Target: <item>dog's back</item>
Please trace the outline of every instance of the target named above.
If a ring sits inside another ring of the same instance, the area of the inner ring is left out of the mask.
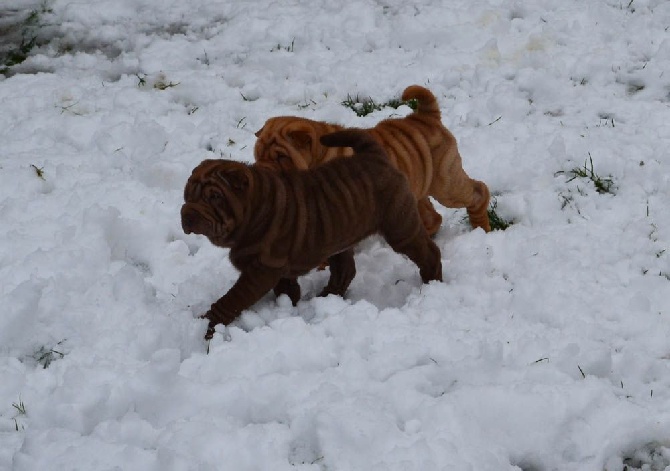
[[[390,164],[382,147],[367,132],[351,129],[323,136],[320,141],[325,145],[352,147],[356,153],[352,158],[336,159],[310,170],[277,173],[262,166],[254,166],[265,195],[274,199],[272,215],[266,213],[265,217],[272,217],[272,223],[265,233],[274,256],[284,253],[297,271],[307,271],[331,255],[346,249],[362,239],[378,231],[384,218],[386,226],[398,226],[398,233],[410,233],[413,237],[420,225],[419,220],[406,215],[415,215],[416,202],[403,175]]]

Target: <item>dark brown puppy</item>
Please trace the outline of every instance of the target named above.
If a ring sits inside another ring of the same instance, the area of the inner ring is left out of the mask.
[[[416,201],[403,174],[390,165],[384,150],[370,135],[359,130],[347,130],[320,137],[323,145],[330,146],[344,146],[354,148],[355,156],[349,159],[337,159],[311,170],[295,170],[279,173],[260,164],[250,165],[228,160],[206,160],[196,167],[186,184],[181,216],[184,233],[204,234],[215,245],[230,249],[230,261],[241,273],[239,279],[225,295],[215,302],[204,316],[210,320],[206,337],[211,339],[216,323],[229,324],[245,309],[251,306],[272,288],[277,295],[287,294],[295,306],[300,297],[300,289],[296,279],[328,259],[332,276],[319,296],[331,294],[343,295],[355,274],[352,246],[371,234],[380,233],[394,250],[407,256],[418,265],[423,282],[442,279],[441,254],[421,223]]]

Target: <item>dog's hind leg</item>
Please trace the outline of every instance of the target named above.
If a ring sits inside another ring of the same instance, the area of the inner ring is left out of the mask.
[[[299,284],[295,278],[281,278],[277,284],[274,288],[274,292],[277,297],[285,293],[290,299],[293,305],[296,306],[300,298],[301,292]]]
[[[439,249],[436,245],[430,238],[425,231],[422,231],[411,239],[400,243],[393,242],[387,238],[386,239],[393,250],[406,256],[416,264],[419,268],[421,278],[424,283],[435,280],[442,281],[442,273],[441,254]]]
[[[488,212],[490,197],[489,188],[482,181],[473,180],[474,193],[475,197],[470,205],[466,207],[469,216],[470,222],[473,228],[481,227],[487,232],[491,232],[490,222]]]
[[[440,250],[430,237],[422,223],[419,213],[416,208],[416,201],[409,191],[399,188],[393,195],[393,199],[387,207],[384,213],[380,215],[381,224],[379,232],[393,250],[408,257],[419,267],[421,278],[424,283],[434,280],[442,281],[442,270]]]
[[[430,237],[421,223],[418,212],[413,207],[413,198],[395,205],[396,211],[383,218],[384,223],[379,232],[393,250],[408,257],[419,267],[421,278],[424,283],[434,280],[442,281],[442,270],[440,250]]]
[[[439,166],[428,193],[445,207],[454,208],[466,208],[472,228],[482,227],[488,233],[491,229],[488,214],[488,208],[490,197],[489,190],[485,183],[470,178],[462,168],[460,156],[450,160],[446,159],[440,168]],[[445,164],[450,161],[450,165]]]
[[[428,197],[427,196],[417,201],[418,202],[417,206],[421,220],[429,236],[433,236],[439,230],[442,221],[442,217],[435,209]]]
[[[323,297],[332,294],[343,296],[355,276],[356,272],[353,249],[351,248],[334,255],[328,258],[329,265],[331,274],[327,285],[318,296]]]

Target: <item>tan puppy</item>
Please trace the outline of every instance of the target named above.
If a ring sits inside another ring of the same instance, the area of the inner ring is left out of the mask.
[[[337,159],[311,170],[291,170],[281,173],[262,165],[250,165],[228,160],[206,160],[194,169],[186,184],[181,216],[184,233],[204,234],[215,245],[230,249],[230,261],[241,272],[239,279],[225,295],[215,302],[204,316],[210,321],[206,337],[211,339],[216,323],[228,324],[273,288],[276,294],[287,294],[295,305],[301,296],[296,277],[306,273],[327,259],[331,270],[330,280],[320,295],[344,294],[355,274],[352,246],[367,236],[378,232],[394,250],[405,255],[418,265],[423,282],[443,279],[440,250],[429,237],[420,221],[415,199],[404,176],[390,164],[385,152],[369,134],[360,130],[348,130],[320,137],[324,146],[347,146],[354,149],[356,155],[350,159]]]
[[[444,206],[452,208],[466,208],[472,226],[491,231],[487,212],[490,197],[488,188],[483,182],[471,179],[463,169],[455,138],[441,123],[439,106],[433,94],[424,87],[413,85],[405,89],[401,98],[405,101],[415,99],[419,102],[417,110],[405,118],[383,120],[375,127],[367,130],[384,148],[392,164],[408,178],[412,192],[416,196],[421,219],[429,235],[434,235],[440,227],[442,218],[435,210],[428,196],[432,196]],[[321,145],[318,137],[344,128],[339,125],[295,117],[275,117],[268,120],[256,134],[258,138],[254,151],[256,161],[266,163],[285,170],[293,168],[302,169],[312,168],[341,156],[351,156],[351,148],[328,148]]]

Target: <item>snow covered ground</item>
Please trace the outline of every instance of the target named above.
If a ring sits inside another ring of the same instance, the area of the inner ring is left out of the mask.
[[[670,464],[670,1],[663,0],[520,1],[470,0],[215,1],[211,0],[4,0],[0,12],[37,10],[48,41],[0,82],[0,470],[331,470],[586,471],[665,470]],[[269,295],[207,344],[201,315],[238,277],[224,252],[201,237],[182,234],[179,217],[183,186],[192,168],[203,159],[222,156],[251,162],[255,131],[272,115],[296,115],[365,127],[410,108],[386,108],[361,118],[340,103],[350,97],[370,97],[382,104],[413,83],[428,86],[439,98],[445,123],[457,137],[467,173],[488,183],[497,198],[497,213],[515,223],[503,232],[470,231],[463,211],[439,208],[446,218],[436,240],[442,252],[445,282],[422,286],[415,266],[372,237],[357,248],[357,275],[346,298],[314,298],[328,274],[320,271],[301,278],[303,301],[296,307]],[[611,190],[600,193],[592,180],[598,178]]]

